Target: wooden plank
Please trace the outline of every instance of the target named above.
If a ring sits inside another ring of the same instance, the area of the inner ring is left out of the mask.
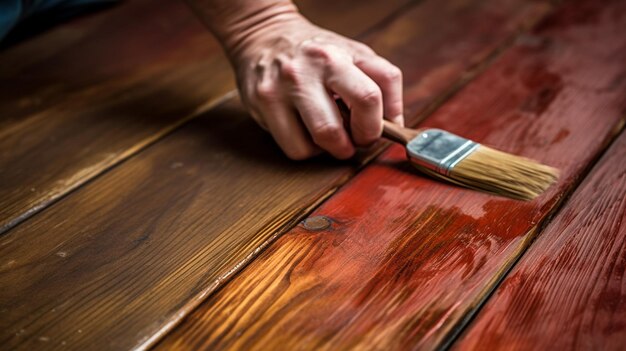
[[[50,32],[5,51],[0,58],[0,148],[0,233],[6,230],[111,166],[127,157],[169,131],[204,102],[216,99],[232,89],[231,79],[227,64],[216,42],[180,1],[161,0],[157,2],[140,0],[124,3],[113,9],[57,27]],[[206,80],[206,74],[215,74],[215,80]]]
[[[60,345],[80,349],[93,345],[119,349],[147,346],[154,342],[277,236],[293,225],[321,200],[352,176],[357,165],[321,159],[298,163],[286,160],[268,135],[261,131],[236,104],[226,104],[194,120],[163,140],[0,237],[0,285],[8,287],[0,290],[0,342],[10,349],[28,349],[46,343],[51,347]],[[409,77],[418,77],[411,71],[428,69],[421,79],[406,80],[407,89],[421,93],[409,95],[408,105],[434,100],[465,76],[467,69],[475,66],[531,20],[546,12],[545,4],[518,0],[496,1],[446,2],[431,0],[403,14],[402,18],[370,34],[364,39],[391,59],[410,63],[402,67]],[[393,38],[402,29],[405,36],[393,44],[383,38]],[[414,55],[410,61],[398,59],[408,53]],[[418,49],[423,43],[434,50]],[[433,36],[446,45],[435,45]]]
[[[392,147],[316,210],[300,225],[279,238],[225,286],[207,300],[158,345],[156,349],[198,350],[203,349],[314,349],[318,350],[353,349],[434,349],[443,347],[472,314],[503,274],[531,242],[536,231],[623,125],[626,101],[626,38],[623,34],[626,23],[626,3],[619,1],[598,3],[590,0],[569,3],[531,35],[524,36],[490,68],[432,115],[424,125],[446,129],[510,152],[533,157],[563,170],[559,183],[533,202],[514,201],[448,185],[420,176],[407,164],[402,146]]]
[[[625,285],[626,227],[626,133],[622,134],[556,217],[545,230],[499,287],[460,340],[455,345],[455,349],[525,350],[533,349],[620,350],[626,345],[626,289]]]
[[[61,27],[42,37],[3,53],[0,59],[0,174],[0,234],[8,229],[166,134],[199,112],[212,106],[235,87],[229,65],[217,43],[181,1],[170,0],[150,1],[140,0],[125,3],[113,10]],[[406,0],[356,2],[352,0],[332,1],[302,0],[304,9],[314,8],[314,3],[328,12],[311,11],[310,19],[323,21],[328,27],[353,36],[377,23],[412,1]],[[354,10],[338,20],[336,14],[350,4]]]
[[[110,9],[72,21],[54,28],[44,34],[5,50],[0,57],[0,75],[3,79],[0,84],[0,129],[43,111],[70,97],[94,100],[107,92],[106,88],[114,82],[118,86],[149,77],[167,68],[172,69],[175,64],[188,63],[216,55],[219,51],[217,43],[187,8],[184,3],[168,0],[149,1],[139,0],[123,3]]]

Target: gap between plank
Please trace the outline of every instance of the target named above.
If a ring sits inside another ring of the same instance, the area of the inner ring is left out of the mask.
[[[64,198],[80,188],[90,183],[111,170],[127,161],[133,157],[165,137],[195,117],[219,105],[232,98],[237,92],[234,90],[223,95],[210,100],[204,104],[199,106],[196,110],[173,124],[165,128],[151,136],[143,140],[134,146],[121,153],[110,161],[105,163],[104,167],[90,176],[84,178],[66,189],[66,191],[48,200],[34,206],[25,212],[11,220],[4,226],[0,228],[0,236],[5,234],[34,215]]]
[[[279,237],[283,234],[287,232],[310,214],[322,203],[334,194],[341,185],[331,188],[322,194],[312,203],[307,207],[300,210],[294,214],[287,213],[288,219],[279,226],[269,238],[258,246],[249,254],[226,273],[217,279],[204,289],[196,296],[180,308],[179,312],[159,330],[135,348],[133,350],[143,351],[152,349],[155,345],[182,322],[191,313],[195,310],[210,296],[223,288],[229,280],[244,268],[256,257]],[[273,222],[281,222],[282,217],[275,218]],[[348,174],[343,181],[343,183],[348,180],[350,176]]]

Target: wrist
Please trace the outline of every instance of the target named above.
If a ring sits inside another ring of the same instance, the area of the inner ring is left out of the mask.
[[[231,59],[235,58],[241,55],[246,48],[253,47],[255,42],[258,43],[264,42],[264,45],[268,45],[268,39],[285,36],[286,28],[293,24],[297,23],[308,22],[297,10],[292,4],[289,8],[276,8],[263,13],[255,14],[255,18],[248,18],[239,26],[233,27],[224,37],[220,39],[225,50]]]
[[[220,42],[231,59],[236,56],[248,43],[258,37],[262,37],[281,24],[300,21],[306,21],[291,0],[269,0],[237,1],[230,0],[228,5],[220,6],[201,6],[202,1],[189,1],[198,14]]]

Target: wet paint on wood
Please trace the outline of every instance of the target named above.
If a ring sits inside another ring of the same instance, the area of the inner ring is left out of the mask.
[[[510,152],[532,157],[561,169],[563,175],[557,185],[535,201],[522,203],[440,183],[420,176],[407,164],[402,146],[393,146],[311,214],[309,218],[323,216],[332,220],[332,226],[324,230],[309,230],[302,224],[279,238],[226,285],[207,300],[158,345],[157,349],[199,350],[204,349],[317,349],[432,349],[444,347],[465,324],[503,275],[531,242],[536,232],[623,126],[626,101],[626,38],[623,34],[626,23],[626,3],[618,1],[606,2],[582,1],[569,3],[530,35],[525,35],[489,69],[427,119],[425,126],[443,128]]]
[[[99,174],[154,142],[200,112],[209,108],[234,87],[230,66],[217,43],[181,1],[162,0],[158,1],[127,1],[113,9],[60,27],[40,37],[0,54],[0,186],[0,234],[8,229]],[[411,0],[354,2],[350,1],[318,1],[302,0],[305,9],[313,8],[312,2],[328,12],[314,11],[309,17],[327,24],[331,28],[352,36],[372,27]],[[335,16],[350,3],[354,11],[343,14],[341,22]]]
[[[626,133],[622,134],[560,212],[517,264],[485,306],[460,340],[454,345],[456,350],[518,350],[541,349],[568,350],[622,350],[626,344],[626,220]]]
[[[278,235],[284,232],[355,173],[355,165],[323,159],[298,164],[285,159],[267,134],[263,133],[235,103],[228,103],[201,116],[143,152],[10,231],[0,239],[1,274],[0,284],[11,288],[0,291],[1,325],[0,341],[9,348],[26,349],[39,345],[42,337],[51,345],[81,348],[97,343],[104,348],[127,348],[150,345],[236,272]],[[403,14],[399,20],[368,34],[365,40],[394,61],[401,61],[407,77],[406,86],[420,94],[409,94],[408,105],[418,100],[424,107],[465,77],[468,71],[531,21],[546,12],[545,4],[520,1],[468,2],[445,3],[433,0]],[[402,24],[406,32],[395,48],[386,39],[389,27],[399,31],[396,23]],[[453,50],[448,56],[436,50],[448,50],[461,45],[465,50]],[[417,50],[424,41],[434,50]],[[436,34],[442,45],[426,40]],[[403,62],[399,57],[408,53],[414,57]],[[457,29],[438,30],[444,24]],[[422,70],[422,80],[412,70]],[[464,28],[477,28],[477,33]]]

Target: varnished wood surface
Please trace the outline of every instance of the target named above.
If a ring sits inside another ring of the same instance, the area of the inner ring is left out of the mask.
[[[626,231],[626,133],[622,133],[584,182],[499,287],[464,335],[455,346],[455,350],[476,350],[480,349],[499,350],[622,350],[626,342]]]
[[[196,119],[146,150],[13,229],[0,239],[0,284],[10,288],[0,290],[1,326],[0,342],[10,349],[27,349],[35,347],[84,349],[89,346],[118,349],[150,345],[254,256],[277,235],[282,233],[355,172],[354,165],[322,159],[301,163],[287,161],[272,142],[235,104],[227,104]],[[521,1],[473,2],[442,2],[433,0],[403,14],[399,19],[368,34],[365,41],[394,61],[399,61],[406,74],[409,106],[425,106],[463,81],[468,71],[507,41],[521,28],[545,12],[546,4]],[[400,59],[410,53],[413,59]]]
[[[116,6],[55,27],[44,33],[0,52],[0,75],[2,79],[0,86],[0,113],[2,130],[7,125],[47,109],[69,98],[93,99],[99,97],[112,82],[118,85],[146,78],[167,66],[171,68],[174,60],[194,60],[215,54],[217,46],[212,37],[193,16],[183,3],[177,1],[163,0],[154,1],[139,0],[121,3]]]
[[[524,36],[490,68],[426,120],[425,126],[444,128],[506,151],[532,157],[562,170],[559,183],[533,202],[514,201],[451,186],[422,177],[407,165],[402,147],[393,146],[311,214],[303,223],[279,238],[226,285],[207,300],[158,345],[157,349],[199,350],[230,349],[303,350],[369,349],[378,350],[432,349],[444,347],[464,325],[507,270],[531,242],[536,232],[623,126],[626,101],[626,40],[624,34],[626,3],[617,1],[599,3],[590,0],[569,2],[534,32]],[[623,273],[615,247],[610,260],[620,265],[612,267]]]
[[[0,194],[0,233],[161,136],[190,114],[205,101],[215,99],[232,89],[229,68],[216,42],[180,1],[140,1],[126,1],[113,8],[53,29],[49,32],[0,53]],[[208,83],[206,73],[215,77]]]
[[[4,231],[165,135],[198,112],[215,104],[218,99],[234,88],[229,65],[216,42],[185,5],[183,1],[172,0],[146,1],[123,1],[118,7],[57,28],[41,36],[0,53],[0,184],[0,234]],[[309,17],[345,34],[354,36],[373,26],[410,2],[406,0],[357,2],[349,0],[335,1],[318,1],[302,0],[301,5]],[[354,11],[344,11],[350,5]]]

